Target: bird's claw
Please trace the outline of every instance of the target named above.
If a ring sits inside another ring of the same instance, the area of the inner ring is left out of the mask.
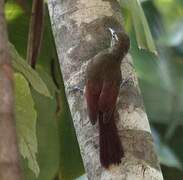
[[[127,78],[122,80],[121,85],[120,83],[120,88],[123,88],[125,86],[131,86],[133,84],[133,80],[131,76],[130,76]]]
[[[68,90],[69,92],[73,92],[74,93],[79,92],[83,94],[84,93],[84,89],[80,88],[79,86],[75,85],[76,86],[69,87]]]

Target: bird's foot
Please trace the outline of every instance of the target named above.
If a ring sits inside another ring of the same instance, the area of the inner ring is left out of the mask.
[[[84,93],[84,89],[83,89],[80,87],[76,85],[71,87],[70,88],[69,86],[68,91],[73,93],[80,92],[82,95]]]
[[[123,88],[125,86],[132,86],[133,84],[133,79],[130,75],[128,78],[122,80],[121,85],[120,83],[120,88]]]

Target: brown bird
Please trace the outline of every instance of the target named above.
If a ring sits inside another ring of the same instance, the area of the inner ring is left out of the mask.
[[[121,158],[125,155],[118,135],[117,128],[115,123],[114,114],[115,108],[120,86],[122,79],[120,66],[122,60],[127,53],[129,49],[130,45],[130,41],[128,35],[122,31],[118,32],[113,30],[114,29],[109,28],[112,36],[110,48],[107,49],[101,52],[91,59],[87,67],[86,76],[86,84],[85,93],[87,104],[87,108],[90,121],[94,125],[98,119],[99,121],[99,131],[100,157],[100,161],[103,167],[108,168],[112,164],[118,164],[121,162]]]

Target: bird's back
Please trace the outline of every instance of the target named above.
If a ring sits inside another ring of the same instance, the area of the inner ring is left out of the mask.
[[[95,81],[102,80],[112,80],[114,79],[119,80],[120,75],[121,77],[120,66],[120,62],[114,58],[116,57],[112,55],[109,51],[110,50],[106,50],[93,57],[91,60],[88,65],[87,69],[87,73],[86,75],[88,80],[97,80]]]

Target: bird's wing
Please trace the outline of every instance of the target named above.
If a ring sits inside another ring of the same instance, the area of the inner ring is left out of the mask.
[[[104,122],[108,122],[111,119],[114,112],[118,95],[119,89],[118,83],[115,81],[105,81],[104,80],[102,89],[99,99],[99,111],[103,113],[103,118]]]
[[[95,124],[96,120],[97,122],[98,114],[98,103],[99,97],[101,92],[102,84],[98,82],[88,81],[87,80],[85,91],[86,103],[87,101],[87,107],[89,118],[92,124]]]

